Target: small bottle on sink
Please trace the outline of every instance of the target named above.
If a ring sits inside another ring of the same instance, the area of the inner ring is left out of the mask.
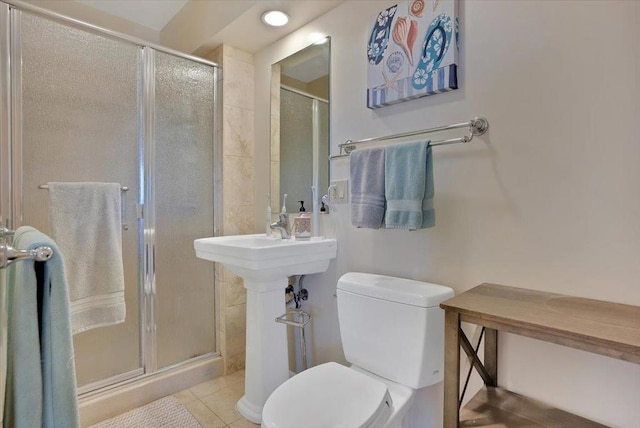
[[[299,214],[294,218],[294,224],[295,236],[296,240],[309,240],[311,237],[311,217],[306,211],[304,205],[304,201],[298,201],[301,205],[299,210]]]

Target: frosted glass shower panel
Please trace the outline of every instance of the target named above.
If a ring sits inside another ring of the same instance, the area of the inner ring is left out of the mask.
[[[193,249],[193,239],[204,236],[213,236],[213,137],[214,71],[212,67],[156,51],[155,78],[156,82],[155,95],[155,144],[156,258],[157,359],[159,369],[188,359],[215,351],[214,284],[213,264],[196,258]]]
[[[38,189],[38,185],[53,181],[81,181],[117,182],[130,188],[124,197],[130,230],[122,231],[125,283],[126,321],[121,324],[93,329],[76,335],[74,341],[78,386],[83,386],[141,369],[139,329],[138,278],[139,269],[135,207],[138,185],[138,68],[140,49],[136,46],[22,12],[21,26],[22,60],[23,175],[23,222],[49,234],[47,190]]]

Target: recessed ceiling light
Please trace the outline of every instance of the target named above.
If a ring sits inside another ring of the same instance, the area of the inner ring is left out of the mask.
[[[267,11],[267,12],[263,13],[262,17],[262,21],[266,24],[272,26],[278,27],[288,24],[289,17],[286,13],[277,10]]]

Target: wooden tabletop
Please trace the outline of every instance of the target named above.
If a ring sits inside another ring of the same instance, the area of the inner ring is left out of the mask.
[[[466,321],[498,330],[510,332],[556,343],[640,364],[640,307],[512,287],[484,283],[441,303],[440,307],[447,311],[459,313],[461,321]]]

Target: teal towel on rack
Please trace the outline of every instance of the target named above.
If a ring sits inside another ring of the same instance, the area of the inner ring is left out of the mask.
[[[425,192],[422,203],[422,228],[429,228],[435,226],[435,215],[434,202],[433,202],[435,194],[434,181],[433,163],[432,148],[427,144],[425,180]]]
[[[36,262],[29,260],[16,261],[9,269],[8,310],[8,359],[7,384],[4,408],[4,427],[19,428],[79,428],[79,421],[73,346],[70,321],[68,288],[61,253],[53,240],[31,227],[21,227],[16,232],[13,245],[18,249],[30,250],[44,245],[53,248],[53,256],[46,262]]]
[[[384,148],[370,148],[368,149],[359,149],[352,152],[350,156],[351,209],[351,221],[355,227],[377,229],[382,227],[385,210],[385,170],[384,163],[385,157]]]
[[[392,145],[385,148],[385,186],[386,202],[385,227],[393,229],[407,229],[412,230],[431,227],[435,225],[435,213],[433,205],[434,187],[431,148],[428,141],[423,141]]]

